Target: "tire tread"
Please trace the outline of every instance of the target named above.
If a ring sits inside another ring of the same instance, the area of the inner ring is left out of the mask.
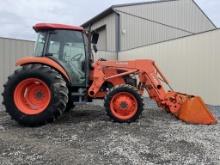
[[[125,122],[129,123],[137,121],[141,115],[143,110],[144,105],[143,98],[140,94],[137,88],[134,87],[130,85],[126,84],[120,84],[122,85],[118,85],[112,88],[111,89],[106,95],[104,99],[104,106],[107,114],[113,121],[123,123],[121,122]],[[130,93],[134,95],[137,100],[138,104],[138,110],[136,114],[131,118],[125,121],[123,121],[115,117],[111,112],[110,108],[110,104],[112,97],[117,93],[122,91],[125,91]]]
[[[59,73],[54,69],[48,66],[41,64],[28,64],[17,70],[10,76],[8,77],[8,81],[4,85],[4,89],[2,94],[3,96],[3,102],[2,102],[6,109],[6,112],[10,115],[12,119],[17,121],[19,123],[26,126],[38,126],[53,122],[61,116],[64,112],[66,108],[66,105],[68,101],[68,89],[65,81],[60,73]],[[17,79],[20,75],[27,74],[31,75],[32,73],[36,73],[36,72],[40,73],[43,76],[48,77],[52,83],[50,88],[53,96],[52,100],[56,100],[56,102],[52,101],[48,107],[45,111],[45,113],[33,116],[29,116],[21,113],[22,112],[17,112],[16,108],[12,109],[9,104],[10,104],[14,101],[10,98],[11,94],[9,91],[12,91],[12,86]]]

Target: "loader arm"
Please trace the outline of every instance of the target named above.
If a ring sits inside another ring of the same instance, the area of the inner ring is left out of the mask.
[[[186,122],[196,124],[213,124],[217,122],[216,120],[206,107],[201,98],[197,96],[194,96],[173,91],[168,82],[168,81],[156,65],[154,61],[150,60],[137,60],[133,61],[97,61],[94,65],[94,70],[91,77],[93,82],[88,91],[89,96],[94,98],[99,95],[100,89],[105,82],[114,79],[118,78],[122,78],[127,75],[135,75],[139,81],[139,83],[137,87],[140,93],[143,94],[145,89],[148,93],[150,98],[156,101],[157,105],[167,110],[178,118]],[[106,75],[104,70],[117,70],[111,75]],[[163,86],[163,82],[169,86],[172,91],[167,91]]]

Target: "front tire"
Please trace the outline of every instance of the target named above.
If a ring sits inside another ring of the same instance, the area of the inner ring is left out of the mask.
[[[143,106],[144,106],[142,97],[141,96],[136,88],[130,85],[123,85],[125,84],[117,86],[113,88],[112,88],[106,96],[104,102],[105,109],[107,113],[108,116],[112,119],[117,122],[128,122],[126,123],[134,122],[139,118],[143,110]]]
[[[26,126],[39,126],[54,121],[62,115],[66,108],[66,105],[68,101],[68,89],[65,81],[61,75],[56,71],[52,68],[48,66],[39,64],[29,64],[24,66],[20,69],[16,70],[15,73],[8,78],[8,82],[4,85],[3,100],[3,104],[6,108],[6,112],[15,120],[19,123]]]

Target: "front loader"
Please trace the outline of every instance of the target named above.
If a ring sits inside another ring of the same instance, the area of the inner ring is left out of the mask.
[[[172,114],[177,118],[187,123],[208,125],[218,123],[212,114],[207,108],[200,97],[177,92],[173,91],[171,87],[169,92],[163,86],[164,83],[170,87],[169,83],[153,61],[149,60],[121,61],[108,61],[100,58],[97,62],[93,62],[91,44],[95,45],[98,40],[98,36],[95,32],[91,38],[91,33],[88,33],[81,27],[58,24],[39,23],[33,27],[38,34],[38,38],[36,42],[34,57],[27,57],[19,59],[16,64],[19,68],[9,77],[7,82],[4,86],[3,99],[3,104],[5,105],[7,113],[15,120],[21,124],[29,126],[37,126],[52,122],[60,117],[66,111],[73,107],[75,103],[91,102],[94,99],[104,99],[104,105],[107,115],[113,120],[119,122],[125,122],[129,123],[137,120],[143,111],[143,101],[142,97],[145,91],[147,91],[151,99],[155,100],[158,106],[163,108]]]

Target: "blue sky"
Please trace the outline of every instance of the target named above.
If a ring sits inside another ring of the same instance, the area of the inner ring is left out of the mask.
[[[135,2],[141,2],[145,0],[82,0],[23,0],[2,0],[0,7],[0,22],[1,26],[0,35],[2,37],[17,38],[22,39],[35,40],[35,34],[32,29],[33,25],[38,22],[57,22],[61,23],[70,24],[80,25],[92,17],[98,14],[110,6],[114,4],[130,3]],[[220,28],[220,0],[195,0],[203,10],[216,25]]]

